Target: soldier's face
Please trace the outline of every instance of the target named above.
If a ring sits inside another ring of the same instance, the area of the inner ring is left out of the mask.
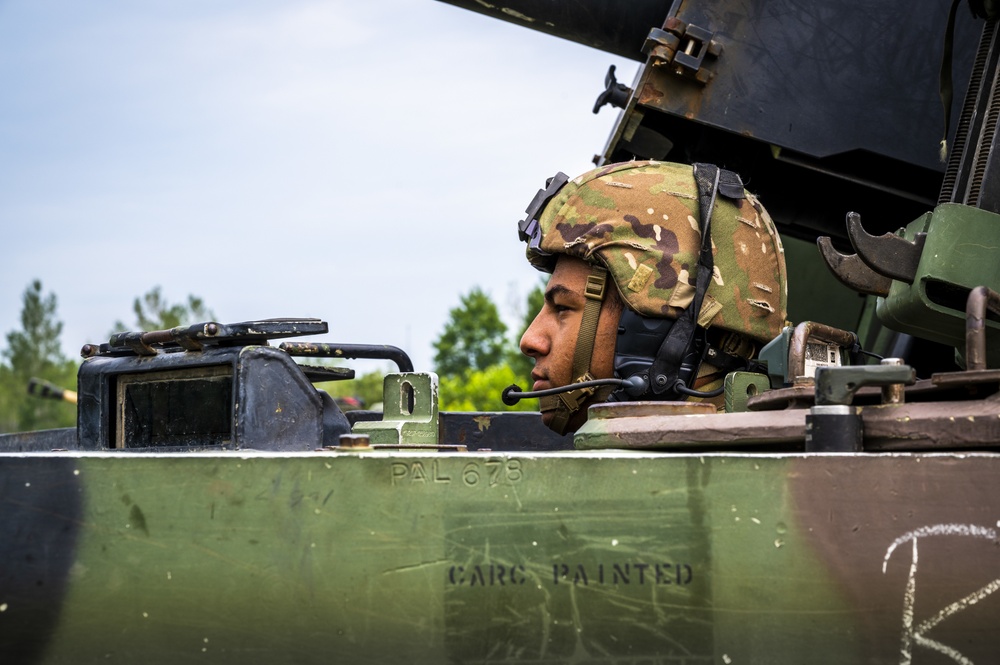
[[[534,381],[532,391],[567,385],[576,377],[572,376],[573,359],[586,300],[584,293],[590,266],[580,259],[563,255],[558,258],[555,269],[546,286],[544,305],[520,340],[520,351],[534,359],[535,365],[531,375]],[[609,278],[598,326],[591,363],[591,372],[596,379],[613,377],[613,361],[617,327],[620,311],[611,300],[618,297],[613,283]],[[575,431],[586,419],[586,406],[571,417],[568,431]],[[548,426],[555,416],[554,412],[546,412],[541,416]]]

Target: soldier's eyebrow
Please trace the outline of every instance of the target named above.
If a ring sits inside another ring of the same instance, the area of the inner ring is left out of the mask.
[[[559,296],[580,298],[580,294],[562,284],[557,284],[549,286],[544,295],[544,300],[550,304],[554,304],[555,299]]]

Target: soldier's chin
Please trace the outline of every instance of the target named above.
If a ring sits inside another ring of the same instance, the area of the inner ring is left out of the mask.
[[[572,415],[564,432],[559,432],[553,423],[557,415],[558,411],[554,410],[542,412],[541,416],[543,424],[550,429],[560,434],[571,434],[578,430],[586,421],[587,417],[587,406],[584,406],[581,410]]]
[[[555,409],[550,411],[542,412],[541,416],[543,424],[551,430],[561,435],[573,432],[579,426],[573,427],[573,419],[570,419],[570,425],[565,432],[559,431],[557,427],[555,426],[554,421],[558,412]]]

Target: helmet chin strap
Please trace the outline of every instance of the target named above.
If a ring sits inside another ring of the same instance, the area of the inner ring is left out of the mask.
[[[681,377],[682,362],[691,355],[699,328],[697,324],[703,301],[713,279],[714,259],[712,251],[711,220],[717,195],[721,195],[731,200],[738,200],[745,197],[739,175],[710,164],[695,163],[693,167],[693,175],[698,189],[701,244],[695,280],[695,291],[692,301],[673,323],[664,339],[650,368],[650,388],[656,396],[666,396],[678,392],[683,395],[692,396],[687,381],[693,383],[698,374],[699,360],[693,367],[687,380]]]
[[[575,348],[572,371],[573,384],[593,380],[591,366],[599,319],[606,291],[607,271],[603,266],[593,265],[588,276],[585,291],[586,301]],[[565,434],[570,420],[592,396],[597,395],[602,400],[615,388],[612,386],[590,386],[540,398],[540,409],[542,413],[554,411],[555,415],[549,427],[561,434]]]

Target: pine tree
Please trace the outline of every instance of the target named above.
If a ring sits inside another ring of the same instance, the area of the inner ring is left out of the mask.
[[[76,390],[76,364],[62,353],[60,340],[63,324],[56,319],[57,300],[54,294],[43,295],[41,280],[36,279],[26,289],[22,298],[21,329],[6,333],[7,347],[2,354],[6,362],[0,366],[0,388],[2,395],[0,402],[0,428],[4,431],[23,431],[75,425],[76,412],[72,405],[28,395],[27,390],[30,379],[35,378],[51,382],[61,387]]]
[[[152,331],[157,330],[165,330],[180,326],[214,319],[214,313],[205,306],[204,302],[200,297],[189,295],[186,304],[177,303],[171,304],[162,296],[161,286],[155,286],[141,297],[134,298],[133,307],[137,327],[132,328],[120,321],[115,321],[115,332],[130,330]]]

